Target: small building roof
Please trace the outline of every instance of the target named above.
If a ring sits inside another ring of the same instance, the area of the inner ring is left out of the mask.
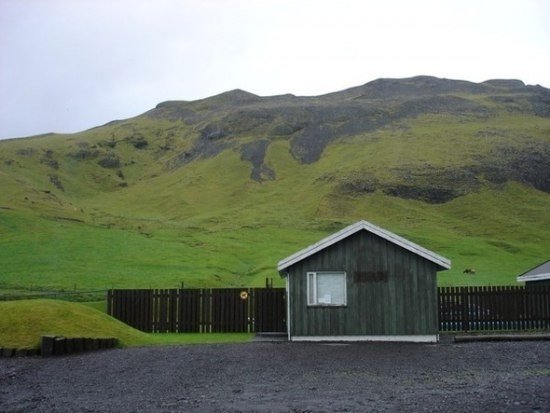
[[[277,268],[279,272],[312,255],[360,231],[365,230],[374,234],[392,243],[408,250],[434,263],[443,269],[451,269],[451,261],[408,240],[368,222],[364,220],[362,220],[343,229],[335,233],[304,249],[299,251],[280,261]]]
[[[517,278],[517,282],[536,281],[546,280],[550,280],[550,259],[541,264],[521,274]]]

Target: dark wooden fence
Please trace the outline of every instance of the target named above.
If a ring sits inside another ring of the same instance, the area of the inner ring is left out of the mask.
[[[286,332],[285,288],[218,288],[216,289],[154,289],[132,290],[109,290],[107,298],[108,314],[141,331],[165,333],[171,332]]]
[[[286,305],[284,288],[229,288],[225,289],[184,289],[108,290],[108,314],[140,330],[150,332],[286,332]],[[439,328],[440,332],[520,330],[550,329],[550,286],[529,287],[511,286],[496,286],[492,287],[438,287]]]
[[[550,286],[525,287],[519,286],[494,286],[490,287],[438,287],[439,323],[440,332],[467,331],[531,330],[550,328]]]

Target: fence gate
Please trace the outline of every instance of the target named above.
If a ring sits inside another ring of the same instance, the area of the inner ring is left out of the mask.
[[[249,308],[250,304],[249,289],[212,289],[207,297],[210,299],[210,308],[211,332],[247,332],[251,330],[249,325],[251,312]]]
[[[268,288],[264,289],[254,289],[255,307],[255,332],[286,332],[286,310],[285,289],[281,288]]]

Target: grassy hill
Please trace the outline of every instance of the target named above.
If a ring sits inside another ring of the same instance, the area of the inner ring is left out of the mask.
[[[124,347],[162,344],[167,345],[220,343],[245,342],[251,340],[252,334],[242,333],[218,333],[154,334],[141,332],[107,315],[103,312],[86,305],[56,300],[38,299],[0,302],[0,311],[3,316],[0,319],[0,348],[39,348],[40,336],[51,335],[67,337],[117,338],[119,345]]]
[[[13,348],[36,348],[39,344],[41,335],[54,335],[68,337],[91,337],[96,338],[117,337],[121,345],[126,346],[151,344],[150,335],[129,327],[123,323],[108,316],[104,313],[81,304],[52,300],[21,300],[23,301],[0,302],[0,308],[4,315],[0,321],[0,347]]]
[[[495,80],[479,84],[426,77],[406,79],[381,79],[356,88],[317,97],[274,96],[262,97],[238,90],[194,102],[166,102],[142,115],[71,135],[52,134],[0,142],[0,290],[75,288],[147,287],[208,286],[259,286],[270,276],[277,284],[276,261],[351,223],[363,218],[450,258],[454,269],[440,274],[440,285],[513,284],[518,273],[548,258],[550,215],[550,90],[516,81]],[[461,274],[465,268],[476,268],[476,276]]]

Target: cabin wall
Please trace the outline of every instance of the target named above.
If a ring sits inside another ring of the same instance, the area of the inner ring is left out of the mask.
[[[434,335],[438,334],[437,322],[436,265],[431,262],[377,236],[366,231],[361,231],[297,263],[289,268],[290,329],[291,336],[325,336]],[[347,279],[347,305],[343,307],[316,307],[307,305],[307,271],[346,271]]]
[[[525,282],[525,284],[526,288],[544,286],[550,286],[550,279],[548,279],[544,280],[530,281]]]

